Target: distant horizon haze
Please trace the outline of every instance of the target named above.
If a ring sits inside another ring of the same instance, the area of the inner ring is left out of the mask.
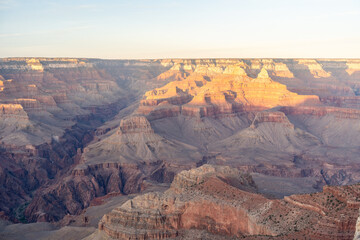
[[[182,0],[160,0],[148,1],[144,0],[124,1],[107,0],[103,1],[85,0],[70,1],[20,0],[0,0],[0,57],[59,57],[115,59],[164,59],[239,58],[360,58],[360,32],[358,28],[360,21],[360,1],[352,0],[337,1],[333,0],[306,0],[302,1],[282,0],[267,1],[263,0],[244,1],[226,0],[200,0],[196,1]]]

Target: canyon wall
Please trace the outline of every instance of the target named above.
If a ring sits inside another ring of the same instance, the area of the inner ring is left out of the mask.
[[[245,237],[251,239],[297,239],[305,237],[312,239],[352,239],[354,233],[357,214],[356,210],[360,202],[356,197],[359,192],[359,185],[345,187],[327,187],[321,192],[315,194],[293,195],[280,200],[271,200],[255,193],[257,189],[251,177],[232,168],[208,165],[204,165],[199,168],[181,172],[175,177],[170,189],[163,193],[149,193],[136,197],[111,211],[103,217],[99,223],[99,231],[87,239],[95,239],[99,236],[108,237],[115,239],[167,239],[180,238],[188,233],[187,231],[196,229],[219,235],[230,237]]]
[[[359,107],[360,68],[359,60],[334,59],[200,59],[126,60],[22,58],[0,59],[0,150],[1,192],[0,211],[14,220],[39,221],[58,221],[67,214],[78,214],[89,205],[93,199],[112,193],[125,194],[140,192],[147,188],[143,181],[165,182],[170,183],[178,172],[208,163],[229,166],[287,181],[298,177],[309,188],[320,190],[325,184],[338,185],[355,183],[360,180],[358,159],[360,142]],[[249,225],[221,228],[225,232],[247,234],[251,232],[278,233],[276,229],[269,230],[249,219]],[[228,206],[227,211],[235,211],[234,219],[245,213]],[[202,228],[205,224],[181,223],[185,226]],[[201,204],[213,208],[216,204],[204,200]],[[159,216],[155,214],[153,218],[156,223]],[[199,208],[195,203],[190,209]]]

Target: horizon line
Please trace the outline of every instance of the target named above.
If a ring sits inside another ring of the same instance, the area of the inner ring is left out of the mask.
[[[0,59],[79,59],[100,60],[206,60],[227,59],[229,60],[234,59],[322,59],[324,60],[329,59],[338,60],[347,59],[360,60],[360,56],[358,57],[215,57],[213,58],[209,57],[185,58],[179,57],[157,58],[112,58],[90,57],[0,57]]]

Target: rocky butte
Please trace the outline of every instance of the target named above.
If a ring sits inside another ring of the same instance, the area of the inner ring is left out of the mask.
[[[146,238],[154,239],[177,238],[219,239],[232,237],[251,239],[298,239],[305,235],[312,239],[350,239],[354,237],[358,215],[360,134],[360,59],[205,59],[117,60],[59,58],[6,58],[0,61],[0,215],[4,221],[31,223],[15,227],[7,222],[0,224],[0,238],[16,239],[26,227],[29,239],[65,237],[72,232],[83,232],[82,238],[97,239],[102,237],[111,239]]]

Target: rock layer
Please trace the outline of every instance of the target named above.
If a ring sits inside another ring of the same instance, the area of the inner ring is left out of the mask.
[[[335,188],[331,187],[324,188],[324,192],[308,195],[294,195],[281,200],[272,200],[248,191],[256,191],[256,187],[249,176],[228,167],[217,167],[209,165],[203,165],[202,167],[188,171],[181,172],[175,177],[170,189],[163,193],[151,193],[140,196],[128,201],[104,216],[99,224],[100,234],[116,239],[170,239],[181,236],[191,229],[205,230],[213,234],[242,237],[254,239],[279,239],[300,238],[305,236],[311,239],[352,239],[355,229],[356,215],[354,211],[360,203],[356,196],[360,190],[359,185]],[[342,216],[346,216],[345,222]]]
[[[145,100],[142,101],[138,112],[145,114],[150,114],[154,115],[158,112],[160,108],[176,109],[175,106],[179,106],[177,113],[171,115],[177,115],[180,113],[187,116],[212,117],[221,114],[226,114],[244,111],[264,110],[278,106],[294,106],[308,104],[316,104],[320,102],[317,96],[302,96],[287,90],[286,86],[272,81],[267,72],[263,67],[256,78],[251,78],[246,75],[245,70],[241,71],[227,68],[223,71],[222,68],[208,68],[206,73],[209,75],[204,75],[201,70],[197,71],[200,66],[184,80],[172,82],[161,88],[150,91],[145,94]],[[156,118],[162,118],[161,114]]]
[[[274,187],[279,182],[278,192],[289,182],[301,182],[304,192],[318,190],[325,184],[338,185],[354,183],[360,180],[358,158],[360,141],[357,96],[360,92],[359,76],[360,72],[359,60],[335,59],[204,59],[128,60],[13,58],[0,60],[0,152],[1,190],[0,209],[2,216],[33,221],[57,221],[67,213],[76,214],[88,206],[91,199],[115,192],[119,194],[128,194],[146,189],[144,181],[171,182],[177,172],[207,163],[223,164],[264,175]]]

